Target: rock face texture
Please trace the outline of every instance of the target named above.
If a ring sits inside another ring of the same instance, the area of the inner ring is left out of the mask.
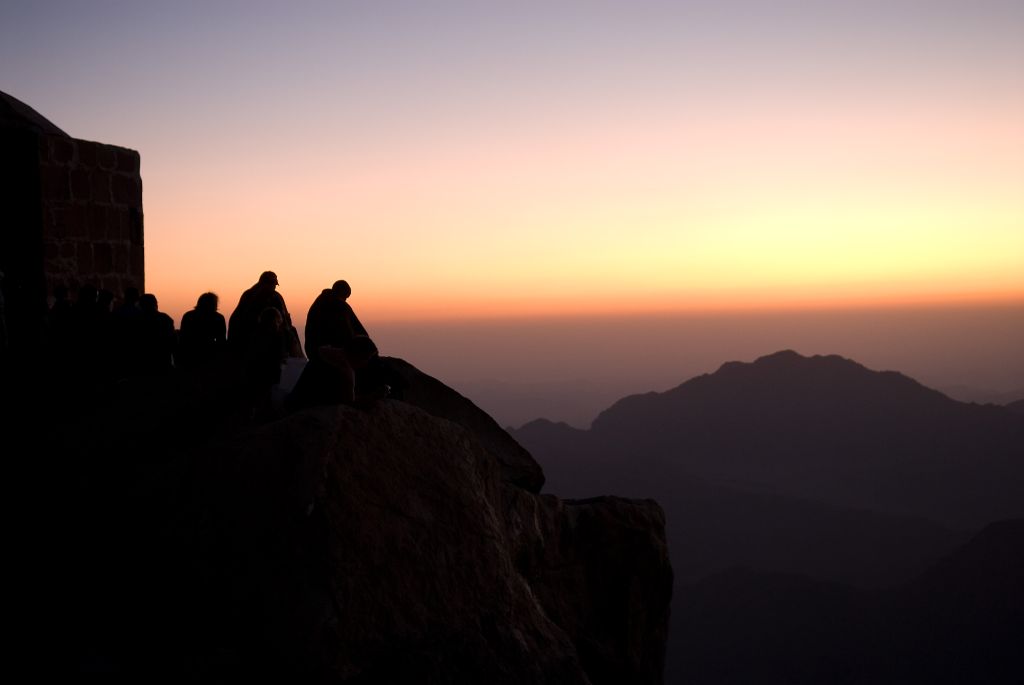
[[[405,395],[431,405],[430,396],[442,399],[433,413],[402,399],[384,399],[362,407],[328,406],[307,409],[263,425],[228,428],[209,418],[209,397],[199,410],[183,386],[162,394],[154,411],[139,411],[140,397],[132,398],[128,409],[148,418],[142,428],[91,442],[73,428],[76,461],[94,443],[117,477],[95,476],[86,500],[102,502],[100,514],[80,509],[74,557],[89,560],[71,589],[76,622],[67,632],[83,635],[75,669],[134,677],[166,676],[204,682],[270,677],[278,682],[341,683],[661,683],[672,580],[665,539],[663,510],[653,501],[611,497],[569,502],[517,485],[523,473],[542,474],[527,453],[483,421],[478,432],[438,415],[456,406],[470,424],[475,415],[460,396],[399,360],[388,360],[406,373]]]
[[[402,400],[419,407],[432,415],[450,420],[463,426],[474,434],[486,450],[500,462],[503,478],[532,492],[541,492],[545,479],[542,469],[530,454],[490,416],[471,401],[434,378],[423,373],[407,362],[398,358],[384,357],[382,363],[387,376],[396,385],[395,389]]]

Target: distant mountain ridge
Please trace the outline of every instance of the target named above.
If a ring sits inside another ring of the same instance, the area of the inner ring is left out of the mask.
[[[1024,631],[1021,614],[991,608],[1007,591],[1003,576],[992,593],[970,590],[971,583],[982,585],[1000,566],[976,542],[954,555],[954,567],[937,563],[961,548],[971,535],[992,522],[1024,518],[1024,416],[1019,407],[960,403],[896,371],[875,371],[836,355],[806,357],[787,349],[749,362],[730,362],[667,391],[624,397],[602,412],[588,431],[538,418],[511,433],[541,463],[551,490],[576,498],[613,492],[631,497],[654,497],[665,509],[670,554],[678,583],[673,598],[665,682],[709,683],[730,682],[964,682],[962,667],[928,650],[955,650],[958,629],[995,630],[1001,640],[991,682],[1020,682],[998,678],[1007,665],[1006,636]],[[984,668],[985,641],[972,638],[966,665]],[[951,602],[934,587],[946,578],[963,594]],[[942,632],[934,644],[914,633],[933,625]],[[1005,525],[979,541],[1004,539]]]
[[[1020,683],[1024,672],[1018,652],[1024,620],[1024,518],[994,522],[918,577],[882,592],[868,592],[798,576],[736,569],[676,590],[685,599],[678,607],[678,640],[689,646],[678,668],[689,684],[732,682],[809,683],[832,682],[867,683]]]
[[[623,454],[642,456],[645,468],[661,474],[683,474],[790,495],[903,515],[920,515],[958,527],[976,527],[994,520],[1020,515],[1024,490],[1024,418],[1008,407],[960,403],[897,372],[875,371],[836,355],[805,357],[789,349],[746,363],[729,361],[712,374],[700,375],[666,392],[635,395],[621,399],[599,415],[588,432],[543,422],[530,422],[513,434],[542,460],[557,444],[562,462],[612,464]],[[558,465],[544,464],[549,477],[557,478]]]

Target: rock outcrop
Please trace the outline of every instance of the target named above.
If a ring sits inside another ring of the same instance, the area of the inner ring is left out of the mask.
[[[541,467],[525,449],[489,415],[466,398],[438,380],[420,371],[404,360],[391,357],[383,357],[382,364],[388,377],[397,383],[401,399],[417,406],[433,415],[456,422],[474,433],[485,449],[501,463],[503,478],[532,492],[541,492],[545,479]]]
[[[72,632],[82,636],[75,669],[151,680],[154,676],[205,682],[269,677],[280,682],[341,683],[661,683],[672,580],[665,539],[663,510],[654,501],[606,497],[576,502],[534,492],[544,477],[533,459],[496,425],[488,425],[469,401],[400,360],[387,360],[404,373],[403,399],[382,399],[364,407],[328,406],[306,409],[262,425],[225,428],[199,413],[190,402],[161,400],[159,414],[144,411],[146,429],[88,443],[76,428],[75,445],[94,444],[119,477],[90,479],[96,486],[82,501],[98,501],[98,513],[80,510],[73,557],[87,559],[72,586]],[[179,437],[185,426],[203,426],[201,439]]]

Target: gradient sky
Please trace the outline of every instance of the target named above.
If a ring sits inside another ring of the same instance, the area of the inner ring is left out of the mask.
[[[1024,300],[1024,9],[1021,0],[804,2],[719,0],[714,2],[57,2],[0,2],[0,89],[26,102],[73,136],[131,147],[142,154],[148,288],[177,321],[205,289],[217,291],[227,311],[264,268],[277,271],[289,308],[300,318],[317,292],[338,278],[350,280],[361,317],[373,321],[541,315]]]

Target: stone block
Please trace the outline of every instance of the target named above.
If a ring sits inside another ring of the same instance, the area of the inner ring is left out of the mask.
[[[48,165],[40,169],[43,189],[43,197],[48,200],[69,200],[71,195],[69,175],[67,168],[53,165]]]
[[[97,166],[97,144],[90,141],[80,140],[76,141],[78,150],[78,161],[79,165],[91,170]]]
[[[130,206],[139,206],[141,203],[141,193],[137,179],[131,176],[120,174],[112,176],[113,198],[114,202],[121,205]]]
[[[107,233],[107,224],[109,220],[109,216],[108,207],[94,204],[89,207],[88,228],[88,238],[94,241],[105,240]]]
[[[43,264],[43,269],[46,274],[55,274],[58,270],[58,260],[44,257]],[[48,292],[52,292],[51,286],[48,286]],[[52,280],[48,276],[47,281]]]
[[[51,236],[55,239],[63,239],[71,236],[71,210],[70,206],[65,206],[51,208],[48,213],[50,220],[49,224],[45,224],[44,235]]]
[[[133,207],[129,209],[130,227],[129,239],[133,245],[141,247],[144,245],[144,231],[143,214],[140,209]]]
[[[90,200],[92,197],[92,188],[90,174],[85,169],[79,168],[73,168],[70,173],[71,194],[73,199],[78,200]]]
[[[138,175],[140,166],[140,155],[136,152],[132,150],[124,148],[117,148],[116,155],[117,171],[131,175]]]
[[[118,273],[127,273],[129,268],[129,248],[127,244],[122,242],[123,243],[118,243],[113,246],[114,270]]]
[[[117,240],[126,242],[130,240],[131,226],[131,210],[128,208],[118,208],[118,233]]]
[[[109,173],[97,170],[92,172],[91,176],[92,180],[92,194],[94,202],[105,203],[111,203],[111,177]]]
[[[129,261],[130,265],[129,271],[129,275],[138,285],[140,292],[144,287],[144,251],[141,246],[137,246],[131,249]]]
[[[94,268],[97,273],[109,273],[114,271],[114,253],[113,246],[108,242],[98,242],[93,245]]]
[[[46,239],[44,242],[44,259],[51,261],[58,259],[60,255],[60,245],[55,239]]]
[[[77,253],[77,247],[75,242],[69,241],[63,241],[59,243],[60,258],[65,259],[72,259],[76,257]]]
[[[127,210],[124,208],[111,208],[108,218],[108,239],[113,243],[127,243],[127,238],[125,232],[125,225],[126,221],[124,217]]]
[[[71,236],[83,238],[88,236],[88,226],[90,219],[90,204],[81,203],[77,203],[67,206],[67,212]]]
[[[93,244],[88,241],[78,241],[76,253],[78,272],[82,277],[86,277],[94,271],[93,248]]]
[[[74,159],[75,145],[71,139],[57,136],[50,136],[50,160],[54,163],[64,165],[69,164]]]
[[[97,144],[97,165],[102,169],[110,171],[115,170],[117,161],[115,148],[113,146]]]
[[[83,205],[64,204],[53,209],[53,223],[50,228],[53,235],[61,240],[87,237],[88,214]]]

